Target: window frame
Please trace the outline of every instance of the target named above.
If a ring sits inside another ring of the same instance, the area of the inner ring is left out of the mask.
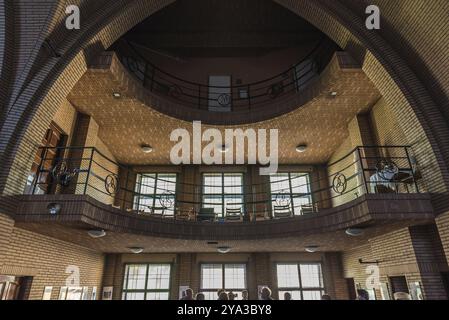
[[[270,195],[271,207],[272,212],[274,212],[275,201],[272,197],[280,194],[284,194],[288,196],[290,201],[289,205],[292,211],[293,216],[297,216],[301,215],[301,208],[297,207],[296,209],[294,206],[294,198],[302,198],[309,197],[309,202],[308,204],[313,206],[314,202],[312,190],[311,177],[311,172],[287,171],[289,172],[278,172],[275,174],[269,176]],[[293,192],[292,179],[292,175],[306,176],[307,182],[307,193],[301,193]],[[273,192],[272,187],[276,182],[288,180],[289,188],[288,192],[282,193],[277,193]],[[271,178],[277,175],[281,175],[283,174],[288,175],[288,178],[277,181],[272,181]]]
[[[142,209],[140,208],[141,204],[141,199],[145,197],[151,198],[153,199],[152,204],[152,208],[162,207],[162,205],[157,205],[156,200],[157,202],[157,197],[161,195],[157,193],[158,183],[159,180],[166,180],[158,178],[161,175],[171,175],[175,177],[174,187],[175,185],[173,208],[172,207],[174,217],[175,213],[175,209],[177,205],[178,180],[178,173],[174,172],[141,172],[136,174],[136,180],[134,189],[133,204],[133,208],[138,211]],[[142,179],[146,175],[154,175],[154,185],[152,186],[153,190],[153,194],[145,194],[141,192],[142,188]],[[139,190],[136,189],[139,184]],[[163,216],[167,215],[165,212]]]
[[[324,278],[322,262],[314,262],[312,261],[308,262],[275,262],[276,283],[279,301],[281,299],[280,292],[285,292],[300,291],[301,301],[304,301],[304,292],[316,291],[320,291],[320,298],[326,291],[326,287]],[[296,265],[298,274],[299,283],[299,287],[279,287],[278,266],[281,265]],[[323,287],[303,287],[302,282],[302,278],[300,266],[302,265],[318,265],[320,269],[320,281]]]
[[[227,292],[231,291],[236,292],[240,292],[248,289],[248,262],[200,262],[200,288],[199,292],[205,293],[206,292],[212,292],[216,293],[220,290],[224,290]],[[215,288],[211,289],[203,288],[203,265],[221,265],[222,275],[222,288]],[[244,288],[226,288],[226,282],[225,269],[226,265],[240,265],[244,266]],[[218,300],[218,295],[217,298]]]
[[[161,262],[160,263],[156,262],[150,263],[128,263],[124,264],[124,271],[122,284],[121,297],[122,300],[127,300],[125,296],[129,293],[143,293],[144,295],[142,301],[147,301],[147,293],[168,293],[168,300],[170,300],[171,296],[172,279],[173,271],[173,263]],[[148,285],[149,275],[150,266],[169,266],[170,271],[169,272],[169,278],[168,289],[148,289]],[[145,279],[145,289],[124,289],[128,286],[129,276],[129,266],[146,266]]]
[[[201,190],[201,207],[204,208],[205,200],[206,197],[221,199],[221,203],[220,204],[222,208],[222,212],[220,213],[215,212],[216,216],[220,218],[224,218],[226,213],[226,209],[225,200],[228,197],[241,197],[242,201],[241,206],[242,214],[246,213],[245,191],[245,187],[244,183],[245,173],[243,172],[204,172],[201,176],[202,181]],[[232,187],[235,185],[227,186],[225,184],[225,175],[241,175],[241,194],[225,194],[225,187]],[[206,184],[204,179],[208,176],[216,175],[221,177],[221,186],[216,186],[221,188],[221,193],[205,193]]]

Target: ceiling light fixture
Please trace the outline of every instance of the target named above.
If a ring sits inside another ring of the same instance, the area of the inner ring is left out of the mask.
[[[86,233],[89,233],[87,234],[93,238],[100,238],[106,236],[106,234],[105,230],[90,230]]]
[[[62,206],[60,204],[56,203],[49,203],[47,207],[48,211],[50,215],[58,215],[61,210]]]
[[[298,145],[296,148],[296,152],[301,153],[305,152],[307,149],[307,145],[305,144],[300,144],[302,145]]]
[[[357,236],[361,236],[364,232],[365,231],[361,228],[347,228],[345,232],[347,235],[356,237]]]
[[[305,251],[310,253],[314,253],[318,250],[319,246],[317,245],[310,245],[305,247]]]
[[[133,253],[135,254],[139,254],[143,252],[144,250],[143,248],[139,247],[131,247],[127,248]]]
[[[113,92],[113,94],[112,94],[114,98],[118,99],[121,98],[121,93],[117,92]]]
[[[149,145],[143,144],[145,145],[141,145],[141,148],[143,152],[148,154],[149,153],[153,152],[153,147],[152,147]]]
[[[336,97],[337,96],[337,92],[336,91],[332,91],[331,93],[330,91],[330,96],[332,97]]]
[[[231,247],[225,246],[219,246],[218,248],[217,246],[217,251],[222,254],[225,254],[230,252],[231,251]]]

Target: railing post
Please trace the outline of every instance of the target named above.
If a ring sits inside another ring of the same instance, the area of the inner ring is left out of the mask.
[[[36,194],[35,193],[35,190],[39,180],[39,178],[41,174],[42,170],[42,166],[47,156],[48,148],[44,148],[43,152],[43,156],[41,158],[36,174],[35,180],[33,184],[32,195]],[[41,147],[37,148],[40,149],[40,148]]]
[[[368,188],[366,179],[365,174],[365,169],[363,164],[362,157],[360,149],[360,147],[357,147],[358,161],[359,161],[362,175],[362,180],[365,190],[365,194],[368,194],[369,192],[369,188]]]
[[[198,109],[201,109],[201,85],[198,85]]]
[[[404,147],[406,154],[406,155],[411,172],[414,185],[415,185],[416,193],[419,193],[419,188],[415,178],[415,173],[413,172],[413,168],[410,157],[408,150],[408,146]]]
[[[88,169],[86,179],[84,190],[84,193],[82,194],[86,195],[87,191],[88,183],[89,183],[90,173],[92,166],[93,159],[94,155],[95,148],[92,147],[91,150],[91,154]]]

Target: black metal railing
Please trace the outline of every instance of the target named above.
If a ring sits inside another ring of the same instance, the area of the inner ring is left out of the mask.
[[[334,43],[325,38],[303,59],[290,68],[270,78],[255,82],[244,84],[225,86],[212,86],[208,84],[189,81],[173,75],[157,67],[139,52],[134,45],[129,42],[125,42],[125,48],[121,48],[118,53],[122,63],[143,85],[147,89],[154,93],[191,108],[220,112],[227,112],[240,110],[250,110],[257,106],[272,103],[286,97],[299,93],[307,87],[320,73],[329,62],[333,54],[338,49]]]
[[[268,177],[262,183],[247,185],[243,183],[226,186],[234,191],[215,197],[221,199],[221,212],[216,212],[217,202],[211,197],[206,197],[208,187],[217,187],[211,185],[186,183],[180,174],[172,173],[155,174],[136,172],[132,167],[122,165],[111,159],[93,147],[41,148],[41,160],[39,166],[32,174],[26,189],[27,194],[77,194],[88,195],[103,203],[124,211],[140,214],[171,218],[221,221],[254,220],[312,214],[321,210],[341,205],[356,199],[365,194],[404,193],[419,193],[422,184],[420,174],[410,148],[406,146],[364,146],[356,148],[336,161],[328,164],[326,168],[318,167],[313,172],[288,175],[284,179],[282,174]],[[321,174],[316,174],[317,170],[321,170]]]

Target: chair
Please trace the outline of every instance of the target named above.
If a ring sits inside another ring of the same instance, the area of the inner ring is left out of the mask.
[[[301,215],[306,215],[311,214],[315,212],[314,208],[312,204],[305,204],[301,205],[301,210],[300,208]]]
[[[273,212],[273,218],[277,219],[280,218],[288,218],[292,216],[292,212],[290,208],[290,205],[282,205],[276,206],[275,204]]]
[[[166,208],[164,207],[156,207],[148,206],[148,207],[150,210],[150,215],[153,216],[163,218]]]
[[[197,220],[200,221],[211,221],[211,222],[215,221],[215,215],[214,208],[201,208],[198,213],[197,216]]]
[[[228,221],[238,221],[242,220],[242,209],[240,208],[226,208],[226,213],[225,220]]]
[[[376,193],[395,193],[397,192],[393,189],[389,187],[382,184],[378,184],[374,186],[375,192]]]

